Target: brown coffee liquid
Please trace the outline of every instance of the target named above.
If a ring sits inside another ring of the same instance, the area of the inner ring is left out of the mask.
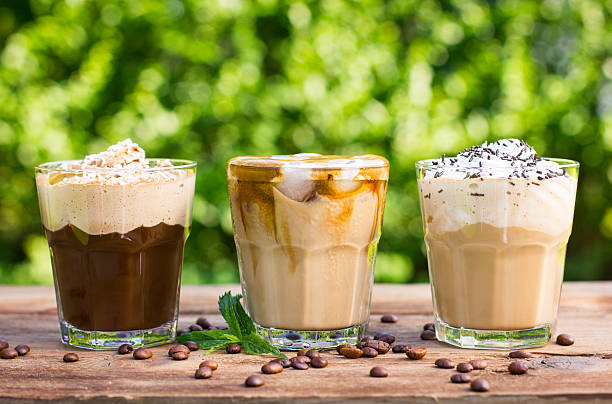
[[[99,235],[90,235],[71,225],[66,226],[56,231],[45,230],[51,253],[59,303],[65,320],[75,327],[87,331],[112,331],[150,329],[173,320],[177,310],[183,252],[186,235],[185,226],[161,224],[151,227],[140,227],[124,234],[114,233]]]

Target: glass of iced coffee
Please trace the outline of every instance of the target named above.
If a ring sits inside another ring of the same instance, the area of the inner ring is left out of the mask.
[[[503,349],[544,345],[548,342],[555,325],[562,286],[566,248],[572,225],[579,164],[574,161],[539,157],[531,146],[518,139],[505,139],[470,148],[455,156],[417,162],[418,184],[434,309],[436,334],[439,340],[461,347]]]
[[[367,329],[375,258],[380,234],[388,177],[388,163],[384,158],[372,155],[348,156],[326,156],[315,154],[299,154],[276,156],[247,156],[234,158],[226,165],[234,233],[238,255],[241,283],[247,309],[260,334],[277,346],[284,349],[329,348],[345,343],[355,343]]]
[[[144,150],[127,139],[98,154],[88,156],[83,160],[44,163],[36,167],[36,182],[44,231],[50,248],[62,342],[88,349],[112,349],[124,343],[140,346],[150,346],[168,342],[175,338],[184,243],[189,233],[191,222],[196,163],[190,161],[146,158]]]

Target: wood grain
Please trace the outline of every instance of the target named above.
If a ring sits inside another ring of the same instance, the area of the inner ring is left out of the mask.
[[[0,287],[0,336],[14,345],[25,342],[33,349],[29,355],[12,360],[0,360],[0,403],[17,401],[23,403],[51,400],[66,402],[81,402],[85,399],[105,403],[120,403],[128,401],[222,403],[246,402],[279,403],[289,401],[299,403],[396,403],[408,401],[418,403],[448,402],[457,403],[476,401],[497,403],[536,402],[612,402],[612,282],[592,283],[565,283],[557,330],[575,335],[576,343],[568,348],[553,344],[533,350],[534,357],[528,360],[531,368],[526,375],[512,376],[506,370],[510,362],[505,352],[493,351],[462,350],[434,341],[422,341],[419,337],[422,325],[431,320],[432,312],[428,285],[376,285],[374,289],[370,333],[385,331],[394,334],[399,342],[428,347],[428,353],[424,360],[412,361],[401,354],[390,353],[374,359],[349,360],[332,353],[324,353],[330,364],[327,368],[302,371],[287,369],[277,375],[263,375],[266,384],[259,388],[247,388],[242,384],[247,376],[257,373],[267,359],[245,355],[212,354],[206,357],[219,362],[219,368],[209,380],[195,380],[193,373],[205,355],[195,351],[187,361],[174,361],[166,356],[167,346],[153,348],[154,358],[137,362],[130,355],[120,356],[113,352],[95,352],[66,347],[60,343],[54,294],[50,287]],[[217,296],[228,289],[239,292],[237,284],[216,286],[187,286],[182,289],[180,327],[186,327],[204,313],[214,324],[224,323],[216,308]],[[465,385],[451,384],[449,380],[454,371],[438,369],[432,363],[442,356],[458,362],[479,358],[486,359],[489,365],[486,370],[472,372],[487,378],[491,385],[490,393],[474,393]],[[391,375],[384,379],[370,378],[367,373],[372,366],[385,366]],[[397,324],[383,324],[379,320],[382,313],[394,313],[400,318]],[[81,361],[73,363],[62,363],[62,356],[69,351],[78,352]]]

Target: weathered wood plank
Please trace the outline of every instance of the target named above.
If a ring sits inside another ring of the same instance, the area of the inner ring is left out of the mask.
[[[612,282],[569,283],[564,286],[558,329],[573,334],[577,342],[571,348],[552,344],[534,351],[529,374],[514,377],[505,371],[509,361],[504,352],[463,350],[433,341],[420,341],[419,336],[422,324],[431,320],[431,305],[428,285],[376,285],[373,295],[371,333],[384,330],[396,335],[398,341],[428,348],[428,355],[422,361],[410,361],[403,355],[390,353],[374,359],[349,360],[326,352],[330,364],[327,368],[302,371],[287,369],[279,375],[265,375],[266,386],[256,389],[245,388],[242,383],[248,375],[258,372],[267,359],[244,355],[213,354],[209,356],[219,362],[220,368],[210,380],[195,380],[192,375],[204,354],[195,351],[187,361],[174,361],[166,356],[167,346],[153,348],[154,358],[141,362],[110,352],[94,352],[65,347],[59,341],[55,300],[52,289],[40,287],[0,287],[0,336],[13,344],[26,343],[33,349],[30,355],[12,360],[0,360],[0,404],[17,398],[22,402],[45,400],[79,401],[85,399],[107,403],[134,401],[175,402],[229,403],[241,399],[247,402],[278,403],[290,398],[300,403],[318,403],[324,400],[331,403],[366,402],[391,403],[411,401],[416,403],[481,401],[503,403],[559,399],[565,403],[588,401],[612,402]],[[238,285],[188,286],[182,289],[180,326],[188,326],[199,314],[205,314],[215,323],[223,323],[216,307],[217,296],[229,288],[238,293]],[[451,384],[449,380],[454,371],[437,369],[432,364],[438,357],[449,357],[457,362],[482,357],[490,363],[488,369],[473,373],[485,375],[493,387],[488,394],[473,393],[464,385]],[[391,374],[386,380],[368,377],[369,368],[376,365],[386,367]],[[78,351],[81,361],[70,364],[62,363],[61,358],[66,351]],[[380,313],[396,313],[400,320],[395,324],[379,323]]]

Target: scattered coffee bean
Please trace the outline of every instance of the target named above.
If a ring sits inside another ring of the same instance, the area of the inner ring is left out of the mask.
[[[574,337],[568,334],[563,333],[558,335],[556,341],[557,344],[564,346],[568,346],[573,345],[575,341]]]
[[[366,342],[372,340],[374,340],[374,337],[372,336],[365,336],[359,341],[362,342]]]
[[[466,383],[470,382],[471,378],[472,377],[468,374],[464,373],[456,373],[458,374],[453,374],[450,379],[452,383]]]
[[[0,339],[0,351],[9,347],[9,345],[8,341],[4,340],[5,339]]]
[[[200,366],[196,371],[194,377],[197,379],[206,379],[211,378],[213,374],[213,370],[207,366]]]
[[[532,356],[532,355],[529,351],[523,350],[520,350],[516,351],[510,352],[508,356],[511,358],[520,359],[524,359],[533,357]]]
[[[191,331],[188,329],[181,329],[179,330],[178,330],[176,335],[179,336],[190,333]]]
[[[324,368],[328,366],[328,361],[324,358],[319,356],[317,357],[312,358],[310,365],[311,367],[316,368]]]
[[[423,330],[426,330],[435,331],[435,327],[434,323],[427,323],[423,326]]]
[[[237,344],[229,344],[226,348],[226,352],[229,354],[237,354],[241,352],[241,346]]]
[[[28,354],[30,352],[30,348],[29,346],[24,344],[20,344],[15,347],[15,349],[20,357]]]
[[[203,327],[197,324],[193,324],[189,326],[189,330],[193,332],[196,331],[202,331],[204,330]]]
[[[392,344],[394,343],[396,339],[395,336],[392,335],[387,333],[380,333],[375,336],[375,340],[377,340],[385,342],[388,344]]]
[[[63,356],[63,361],[68,363],[73,362],[75,362],[79,360],[79,356],[75,353],[68,353]]]
[[[309,357],[302,355],[298,355],[298,356],[291,358],[290,361],[291,363],[296,362],[300,362],[308,364],[310,364],[311,360]]]
[[[468,363],[473,367],[474,370],[484,370],[487,366],[488,365],[486,361],[481,359],[476,359],[478,360],[472,360]]]
[[[6,348],[1,351],[0,352],[0,358],[5,359],[13,359],[17,357],[18,356],[18,352],[14,349],[10,348]]]
[[[313,359],[320,356],[320,352],[316,350],[312,349],[311,349],[307,351],[305,355],[306,356],[312,359]]]
[[[354,346],[352,347],[345,347],[340,349],[340,353],[347,358],[351,359],[355,359],[360,357],[363,355],[363,351]]]
[[[392,352],[395,353],[406,353],[411,347],[410,345],[406,344],[397,344],[392,347]]]
[[[197,319],[196,324],[203,328],[204,329],[209,329],[212,325],[209,320],[205,317],[202,316]]]
[[[189,358],[189,354],[187,352],[181,351],[177,351],[172,354],[172,358],[175,360],[185,360]]]
[[[197,343],[193,341],[187,341],[182,344],[187,347],[189,350],[191,352],[199,350],[199,347]]]
[[[458,372],[464,373],[468,373],[472,371],[474,369],[472,365],[468,362],[462,362],[464,363],[459,363],[456,368]]]
[[[336,352],[337,350],[338,354],[341,354],[340,350],[343,348],[347,348],[354,347],[354,345],[350,344],[341,344],[336,347]]]
[[[428,350],[424,347],[415,347],[417,348],[412,348],[407,351],[406,355],[411,359],[415,360],[419,360],[423,358],[426,354]]]
[[[245,385],[248,387],[259,387],[264,385],[264,380],[261,376],[257,375],[250,375],[245,381]]]
[[[310,348],[305,348],[303,349],[302,349],[297,352],[297,356],[306,356],[306,354],[309,350],[310,352]]]
[[[440,358],[435,361],[435,366],[445,369],[453,369],[455,366],[455,362],[449,359],[445,358]]]
[[[294,369],[299,370],[307,370],[309,367],[310,366],[306,363],[301,361],[292,361],[291,365]]]
[[[370,374],[371,377],[386,377],[390,374],[388,372],[385,368],[378,366],[376,366],[371,369],[369,374]]]
[[[392,314],[386,314],[381,317],[380,321],[384,323],[396,323],[398,319],[396,315]]]
[[[362,349],[367,346],[367,343],[365,342],[360,342],[356,344],[356,346],[358,349]]]
[[[261,371],[265,374],[276,374],[282,372],[284,368],[281,364],[277,362],[272,361],[262,366]]]
[[[135,359],[140,360],[148,359],[152,357],[152,351],[146,348],[139,348],[135,350],[134,349],[133,356]]]
[[[187,347],[184,345],[175,345],[170,348],[168,352],[168,356],[172,357],[174,353],[179,352],[184,352],[187,354],[189,354],[191,352],[188,347]]]
[[[123,355],[133,352],[133,346],[129,344],[122,344],[118,349],[118,354]]]
[[[218,368],[218,364],[216,361],[212,360],[206,360],[202,362],[201,362],[199,366],[199,367],[203,367],[205,366],[209,368],[213,371],[217,370]]]
[[[369,347],[365,346],[367,347],[362,348],[362,357],[369,358],[373,358],[377,356],[378,356],[378,351],[370,347]]]
[[[527,373],[529,366],[524,362],[523,362],[516,361],[509,364],[508,369],[511,374],[518,375],[522,374]]]
[[[390,344],[380,340],[370,340],[366,342],[366,346],[367,346],[376,350],[380,354],[386,354],[391,348]]]
[[[291,366],[291,362],[289,359],[282,358],[278,358],[273,360],[273,362],[281,363],[280,364],[284,367],[282,368],[287,368]]]
[[[471,390],[478,392],[486,392],[490,390],[490,386],[487,380],[483,379],[476,379],[471,382],[470,386]]]
[[[436,335],[435,331],[429,330],[425,330],[421,333],[420,338],[423,340],[434,340],[436,339]]]

